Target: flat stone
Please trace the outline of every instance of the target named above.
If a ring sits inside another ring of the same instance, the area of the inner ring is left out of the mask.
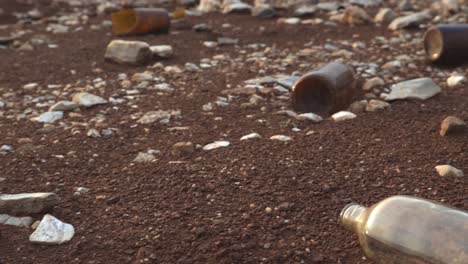
[[[170,120],[172,116],[179,116],[181,111],[177,110],[171,110],[167,111],[163,110],[158,110],[156,111],[150,111],[144,114],[141,118],[137,120],[138,123],[145,124],[149,124],[153,123],[157,121],[166,120]]]
[[[222,13],[224,14],[233,13],[250,13],[253,7],[251,5],[238,1],[237,1],[233,3],[225,6],[223,9]]]
[[[439,165],[435,167],[436,170],[441,177],[463,177],[464,175],[464,173],[460,170],[450,165]]]
[[[31,120],[41,123],[53,123],[63,118],[63,112],[59,111],[55,111],[51,112],[46,112],[37,117],[36,117]]]
[[[273,135],[275,136],[271,136],[270,139],[272,140],[285,142],[293,140],[292,139],[292,138],[288,136],[282,135]]]
[[[64,223],[59,220],[51,215],[46,214],[43,218],[39,225],[36,229],[30,236],[29,241],[33,243],[44,244],[48,245],[61,244],[65,243],[71,240],[75,233],[74,227],[70,224]]]
[[[353,113],[346,111],[341,111],[336,113],[331,116],[332,119],[337,122],[347,120],[356,118],[357,116]]]
[[[220,37],[217,39],[218,45],[234,45],[238,44],[238,39],[224,37]]]
[[[366,108],[368,103],[367,100],[359,100],[354,102],[350,105],[348,110],[353,113],[360,113],[364,112]]]
[[[158,57],[163,58],[169,58],[173,56],[173,50],[172,46],[168,45],[156,45],[150,47],[151,51],[154,54],[152,55]]]
[[[172,152],[171,150],[172,155],[177,156],[188,156],[194,153],[195,150],[194,145],[192,142],[178,142],[172,146]]]
[[[374,99],[371,99],[368,103],[366,107],[366,111],[369,112],[374,112],[378,111],[383,110],[390,107],[390,105],[389,103]]]
[[[152,154],[147,153],[139,152],[137,156],[133,161],[133,162],[138,163],[148,163],[152,162],[156,160],[156,157]]]
[[[372,7],[379,6],[382,2],[382,0],[350,0],[350,4],[356,5],[364,7]]]
[[[389,94],[382,94],[385,101],[390,101],[402,99],[416,99],[425,100],[432,97],[441,92],[441,88],[436,84],[435,84],[431,78],[419,78],[417,79],[409,80],[392,85],[390,89],[391,90]]]
[[[0,212],[9,213],[28,214],[39,213],[47,211],[51,209],[55,206],[59,204],[60,199],[56,194],[52,193],[23,193],[19,194],[0,194]]]
[[[73,102],[80,105],[81,106],[87,107],[91,107],[96,105],[105,104],[107,103],[107,101],[101,97],[91,94],[83,92],[82,93],[78,93],[73,96],[72,101]]]
[[[200,0],[200,2],[198,6],[197,5],[197,10],[203,13],[215,12],[219,10],[221,6],[221,4],[219,0]]]
[[[62,112],[66,111],[70,111],[74,110],[80,106],[76,103],[69,101],[60,101],[56,103],[49,108],[49,112],[61,111]]]
[[[30,227],[33,222],[33,218],[28,216],[29,217],[16,217],[4,214],[0,214],[0,224],[10,225],[14,226],[23,227]]]
[[[371,19],[367,12],[361,8],[356,6],[350,6],[345,9],[344,13],[337,15],[334,20],[338,20],[340,22],[344,24],[354,25],[358,25],[365,24],[371,21]]]
[[[207,150],[206,151],[215,149],[224,147],[228,147],[230,144],[230,142],[228,141],[215,141],[215,142],[208,144],[203,147],[203,150]]]
[[[269,6],[255,6],[252,10],[252,16],[258,17],[261,18],[271,18],[276,16],[277,14],[277,13],[274,8],[273,8]]]
[[[137,41],[113,40],[107,47],[105,55],[105,59],[121,64],[138,65],[144,64],[150,61],[153,55],[149,45],[145,42]]]
[[[391,30],[397,30],[409,27],[417,26],[421,24],[426,21],[431,20],[432,16],[428,10],[427,10],[420,12],[411,14],[406,16],[395,18],[390,24],[388,28]]]
[[[462,120],[454,116],[449,116],[443,120],[441,124],[440,134],[441,136],[445,136],[449,134],[462,132],[467,128],[467,124]]]
[[[384,86],[385,83],[383,79],[379,77],[373,77],[375,78],[367,79],[365,82],[362,89],[365,91],[369,91],[375,88],[379,88],[383,86]]]
[[[245,135],[240,138],[241,141],[248,140],[252,139],[261,138],[261,135],[258,133],[253,133]]]
[[[294,25],[299,24],[301,20],[300,19],[296,17],[291,17],[293,18],[282,18],[278,19],[278,23],[285,24]]]
[[[146,81],[153,81],[154,77],[152,72],[146,71],[145,72],[139,73],[135,73],[131,78],[132,81],[134,82],[138,82],[138,83]]]
[[[320,122],[324,119],[322,117],[314,113],[302,113],[304,114],[300,114],[295,117],[299,120],[306,121],[310,121],[316,123]]]
[[[305,5],[307,6],[302,6],[297,9],[294,11],[294,15],[300,17],[313,16],[317,12],[317,8],[315,6]]]

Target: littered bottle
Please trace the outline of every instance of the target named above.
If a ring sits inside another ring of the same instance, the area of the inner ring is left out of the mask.
[[[468,212],[452,208],[432,201],[406,196],[392,196],[368,208],[357,204],[350,204],[343,209],[340,216],[342,225],[348,230],[358,235],[360,244],[366,256],[377,263],[394,264],[468,264]]]

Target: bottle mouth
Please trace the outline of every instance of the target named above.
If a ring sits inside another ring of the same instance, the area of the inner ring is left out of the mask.
[[[340,220],[343,227],[347,230],[353,232],[357,232],[357,229],[359,225],[362,221],[362,217],[367,208],[364,206],[355,203],[351,203],[351,204],[346,205],[340,214]]]
[[[431,28],[425,33],[424,40],[424,46],[426,53],[427,57],[432,61],[436,61],[437,60],[441,57],[443,50],[443,37],[441,31],[436,28]]]

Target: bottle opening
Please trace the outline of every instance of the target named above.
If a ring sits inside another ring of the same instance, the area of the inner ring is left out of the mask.
[[[364,206],[358,204],[352,203],[353,204],[349,204],[341,211],[340,216],[340,220],[343,227],[349,231],[355,232],[356,234],[359,223],[363,221],[362,217],[367,208]]]
[[[429,59],[433,61],[437,60],[441,57],[443,49],[443,38],[441,33],[438,29],[434,28],[432,28],[426,32],[424,39],[424,44],[426,53]]]
[[[329,113],[333,106],[332,96],[329,85],[327,82],[320,78],[316,77],[312,77],[305,76],[305,77],[297,81],[293,88],[293,106],[296,111],[310,112],[322,115],[326,115],[331,113]]]

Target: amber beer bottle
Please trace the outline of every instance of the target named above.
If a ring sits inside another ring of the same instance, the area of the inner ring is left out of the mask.
[[[171,24],[170,15],[165,9],[157,8],[136,8],[134,9],[124,9],[119,11],[112,14],[112,29],[114,34],[119,36],[128,35],[142,35],[150,33],[168,33]]]
[[[468,24],[451,24],[447,25],[438,25],[427,30],[424,36],[424,46],[426,53],[428,59],[433,62],[445,64],[459,64],[468,62]]]
[[[372,259],[377,263],[394,264],[468,264],[468,213],[464,211],[455,209],[432,201],[406,196],[392,196],[368,208],[357,204],[347,205],[342,211],[340,216],[342,225],[348,230],[356,233],[366,256]]]

